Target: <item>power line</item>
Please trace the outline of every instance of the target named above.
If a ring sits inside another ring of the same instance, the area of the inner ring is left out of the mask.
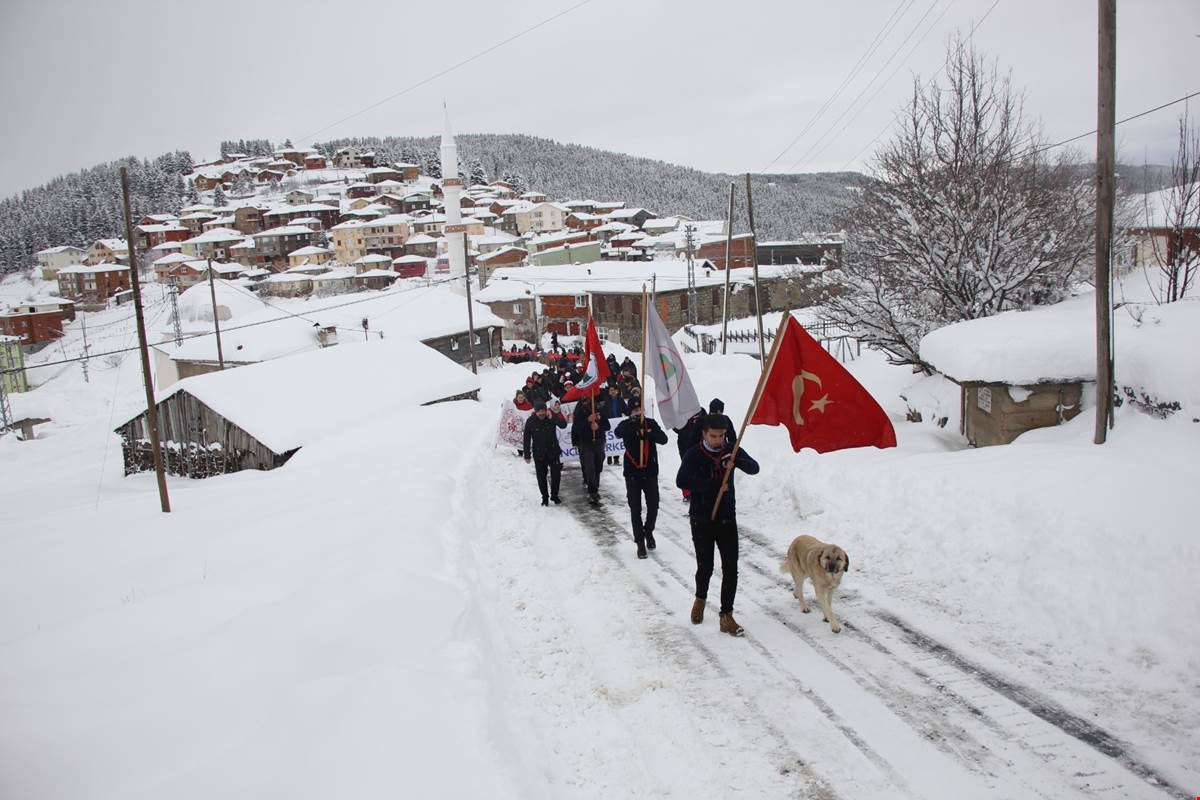
[[[843,166],[842,171],[846,170],[861,157],[863,153],[878,142],[894,124],[894,120],[886,123],[877,135],[865,145]],[[998,5],[999,0],[993,0],[992,4],[980,19],[973,25],[968,33],[970,39],[976,31],[986,20]],[[944,62],[931,76],[922,87],[922,91],[930,87],[945,67]]]
[[[801,156],[794,161],[788,168],[789,173],[799,164],[807,159],[817,146],[822,142],[856,105],[861,98],[871,89],[882,74],[906,45],[932,12],[937,5],[939,0],[933,0],[928,8],[888,59],[820,138]]]
[[[909,0],[900,4],[884,22],[880,29],[838,87],[806,123],[801,130],[758,174],[763,174],[776,163],[802,138],[837,99],[845,88],[858,74],[892,30],[916,0]]]
[[[288,316],[263,320],[223,329],[224,333],[287,320],[299,316],[285,312]],[[381,300],[385,296],[371,296],[324,307],[318,310],[324,312],[359,304]],[[22,369],[27,370],[78,362],[86,357],[65,358],[58,361],[47,362],[39,364],[27,364]],[[118,349],[92,354],[86,358],[98,358],[106,356],[130,352],[139,348],[135,346]],[[426,285],[405,290],[399,294],[439,285],[457,280],[453,277],[434,281]],[[215,335],[213,333],[206,332],[184,335],[183,340]],[[17,368],[0,370],[0,375],[22,371]]]
[[[851,116],[832,138],[828,139],[812,156],[810,160],[815,161],[841,136],[866,109],[872,106],[876,99],[882,92],[894,79],[897,73],[908,63],[924,41],[945,15],[952,3],[948,3],[926,29],[910,50],[901,63],[899,63],[889,76],[877,87],[875,91]]]
[[[1199,95],[1200,91],[1196,91],[1179,98],[1135,114],[1117,121],[1115,125],[1120,125],[1188,100]],[[1061,146],[1097,133],[1096,128],[1086,132],[1055,143],[1043,146],[1031,151],[1030,155],[1032,155]]]
[[[574,5],[535,24],[477,53],[407,87],[311,133],[299,138],[297,142],[307,141],[324,132],[406,94],[472,62],[566,15],[591,2],[591,0],[582,0]]]

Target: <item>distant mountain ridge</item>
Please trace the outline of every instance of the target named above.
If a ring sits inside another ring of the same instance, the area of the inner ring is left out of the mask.
[[[661,161],[521,134],[465,134],[457,137],[462,172],[470,179],[512,178],[555,199],[622,200],[629,206],[646,208],[661,216],[680,214],[694,218],[723,219],[726,214],[729,181],[736,181],[735,231],[747,231],[743,177],[706,172]],[[86,246],[97,238],[125,236],[120,211],[119,166],[128,166],[131,174],[131,201],[135,215],[176,210],[187,203],[188,192],[180,176],[194,165],[190,154],[179,151],[148,160],[123,159],[69,174],[0,201],[0,273],[32,267],[34,253],[46,247],[67,244]],[[856,172],[754,177],[755,222],[760,238],[786,238],[832,226],[838,207],[849,197],[849,189],[866,179]],[[326,154],[349,144],[375,149],[382,162],[407,161],[421,165],[425,173],[440,176],[437,136],[345,138],[318,143],[316,147]]]

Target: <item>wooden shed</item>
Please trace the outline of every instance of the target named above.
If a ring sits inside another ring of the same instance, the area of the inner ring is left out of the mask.
[[[196,479],[248,469],[269,470],[284,465],[299,448],[316,439],[337,435],[343,429],[373,417],[394,414],[397,410],[459,399],[478,399],[479,380],[473,373],[420,342],[400,340],[375,341],[346,344],[179,381],[156,399],[159,442],[167,472]],[[125,475],[152,469],[153,451],[146,412],[142,412],[114,430],[122,437]]]
[[[1094,349],[1090,305],[1074,299],[1057,305],[955,323],[927,334],[920,343],[921,358],[960,387],[960,431],[972,446],[1007,445],[1029,430],[1062,424],[1081,413],[1085,400],[1084,385],[1094,382]]]

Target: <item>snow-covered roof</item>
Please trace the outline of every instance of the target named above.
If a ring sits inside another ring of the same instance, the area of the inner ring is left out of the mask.
[[[477,261],[486,262],[496,259],[506,254],[516,251],[521,253],[523,257],[527,256],[529,252],[522,248],[506,245],[488,253],[482,254],[477,257]]]
[[[357,264],[392,263],[393,259],[386,255],[376,253],[372,253],[360,257],[351,263]]]
[[[286,225],[253,234],[253,238],[279,236],[306,235],[314,234],[312,230],[303,226]],[[239,238],[243,238],[244,234],[238,234]]]
[[[421,343],[390,338],[365,342],[352,341],[271,361],[183,379],[158,396],[158,403],[179,392],[187,392],[244,430],[280,455],[342,430],[354,422],[393,410],[398,406],[413,407],[479,390],[479,379],[468,370]]]
[[[1026,311],[1011,311],[988,317],[955,323],[929,333],[920,342],[920,357],[943,374],[959,382],[984,381],[1021,385],[1052,381],[1063,382],[1095,379],[1095,344],[1094,307],[1076,300]]]
[[[154,260],[152,263],[153,266],[167,266],[175,264],[192,262],[195,257],[176,252],[178,253],[172,253]]]
[[[314,245],[310,245],[298,249],[288,253],[288,257],[299,257],[317,255],[323,255],[332,254],[332,249]]]
[[[223,242],[240,241],[245,238],[245,234],[233,229],[221,227],[211,229],[199,235],[186,240],[183,244],[219,243]]]
[[[399,274],[392,270],[380,269],[379,268],[365,271],[356,276],[360,278],[378,277],[399,278]]]
[[[124,239],[111,238],[107,239],[99,239],[93,244],[106,247],[111,250],[116,251],[124,251],[128,249],[127,243]]]
[[[85,252],[83,248],[69,245],[62,245],[44,249],[36,252],[37,255],[48,255],[62,253],[70,251]]]
[[[393,259],[393,264],[428,263],[430,259],[415,254],[413,255],[406,255]]]
[[[687,289],[687,262],[676,260],[652,261],[599,261],[582,264],[498,268],[489,278],[487,287],[475,296],[482,302],[520,299],[531,295],[554,296],[621,293],[626,294],[639,292],[643,283],[649,287],[652,278],[656,278],[658,291]],[[724,272],[706,267],[707,261],[699,260],[695,272],[696,287],[700,288],[724,285]],[[744,284],[752,281],[751,269],[732,270],[730,281]]]
[[[1131,209],[1132,228],[1164,228],[1173,227],[1179,223],[1180,196],[1196,197],[1200,192],[1200,187],[1191,184],[1178,187],[1171,187],[1135,197]],[[1190,214],[1184,213],[1184,220],[1190,220],[1191,224],[1186,226],[1193,229],[1197,227],[1197,211],[1193,205]],[[1194,205],[1197,201],[1192,199]]]
[[[427,234],[417,234],[407,239],[405,243],[407,245],[423,245],[436,243],[440,240]]]
[[[107,272],[124,272],[128,271],[129,267],[121,264],[107,263],[92,265],[84,265],[80,264],[67,266],[57,271],[57,275],[70,274],[77,274]]]
[[[214,280],[211,287],[207,282],[193,286],[180,293],[177,300],[180,321],[186,333],[212,330],[213,310],[212,294],[216,297],[217,316],[222,323],[231,322],[237,324],[270,307],[259,298],[225,279]]]

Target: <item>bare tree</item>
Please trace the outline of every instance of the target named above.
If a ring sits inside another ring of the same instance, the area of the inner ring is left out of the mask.
[[[1077,280],[1091,253],[1094,190],[1066,155],[1052,161],[1040,147],[1035,123],[1025,116],[1022,95],[966,42],[955,38],[948,46],[943,80],[926,85],[916,79],[911,99],[900,115],[901,130],[875,154],[875,179],[862,190],[848,217],[850,228],[842,268],[829,274],[840,290],[827,304],[829,318],[887,353],[890,362],[928,369],[918,356],[921,336],[946,324],[1062,299]]]
[[[1193,126],[1186,113],[1180,116],[1178,150],[1170,168],[1170,187],[1145,195],[1140,211],[1144,224],[1133,231],[1139,239],[1142,256],[1139,261],[1157,269],[1159,281],[1150,284],[1157,301],[1161,303],[1170,303],[1182,299],[1191,288],[1200,269],[1200,131]]]

